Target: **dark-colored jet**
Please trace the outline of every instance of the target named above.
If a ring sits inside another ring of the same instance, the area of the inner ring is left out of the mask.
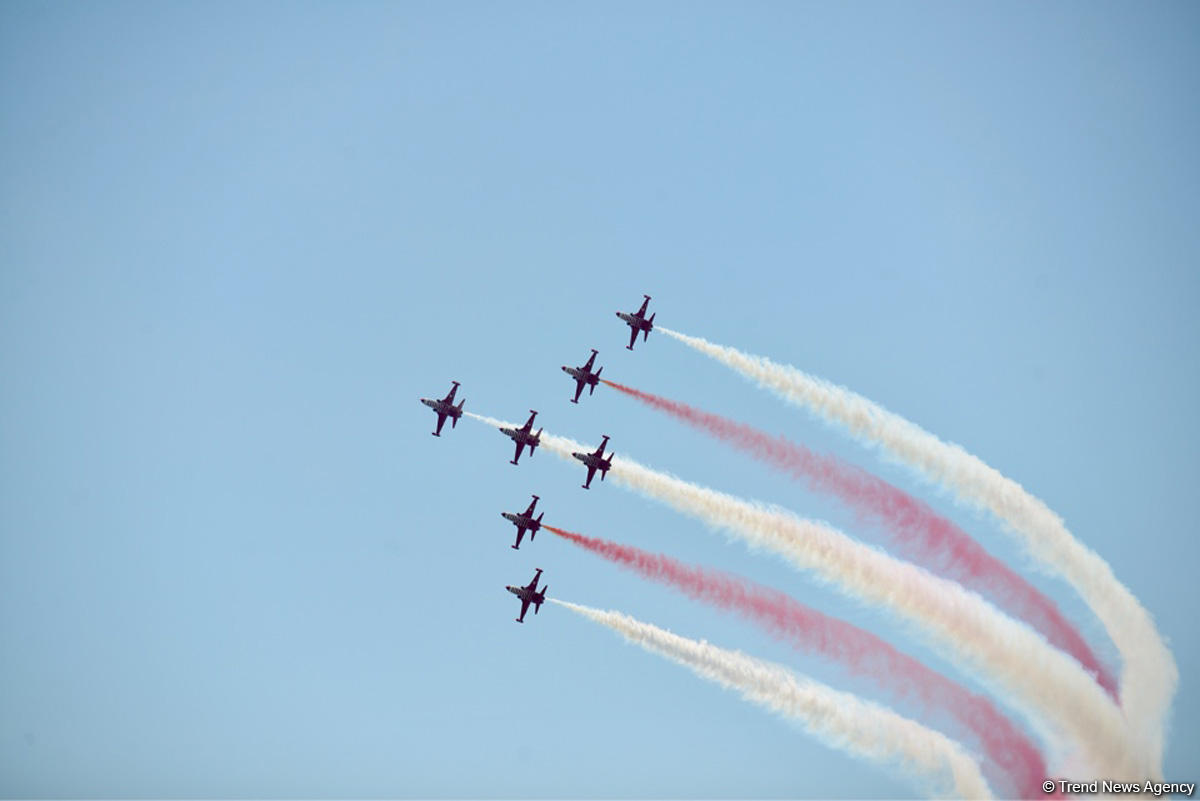
[[[537,584],[543,571],[537,567],[535,575],[529,584],[522,586],[506,585],[506,590],[515,595],[521,600],[521,607],[520,616],[514,620],[522,624],[530,603],[534,604],[535,610],[535,616],[540,610],[540,606],[545,600],[545,596],[549,585],[543,586],[541,590],[537,590]]]
[[[421,402],[434,410],[438,418],[435,431],[431,433],[435,436],[439,436],[447,417],[452,418],[452,429],[456,426],[457,420],[462,416],[465,399],[456,406],[452,403],[460,382],[452,381],[453,386],[445,398],[439,399],[432,399],[420,398]]]
[[[645,300],[638,311],[633,313],[616,312],[617,316],[631,327],[631,338],[627,349],[632,350],[639,331],[643,333],[643,342],[647,340],[649,334],[653,328],[653,323],[656,313],[647,318],[644,316],[651,297],[648,295],[644,295]]]
[[[588,489],[596,471],[600,469],[602,482],[611,466],[611,461],[614,454],[610,453],[606,459],[603,453],[609,439],[609,435],[603,435],[602,443],[594,452],[588,453],[573,452],[572,456],[582,462],[587,468],[587,478],[583,488]]]
[[[584,386],[589,385],[589,395],[593,394],[594,390],[600,379],[602,367],[592,373],[591,369],[598,353],[596,349],[591,349],[591,355],[584,366],[576,367],[562,366],[562,370],[568,374],[576,381],[577,385],[574,398],[572,402],[577,403]]]
[[[500,428],[501,432],[513,439],[516,444],[515,457],[510,463],[516,465],[523,450],[528,445],[531,456],[540,442],[540,436],[543,429],[539,428],[536,434],[532,432],[532,424],[538,412],[531,409],[531,416],[525,424],[518,428]]]
[[[533,500],[523,513],[502,512],[502,517],[512,522],[518,529],[516,541],[512,548],[519,549],[519,545],[526,531],[529,530],[531,542],[535,539],[536,532],[540,529],[544,511],[535,518],[531,515],[540,496],[532,495]]]

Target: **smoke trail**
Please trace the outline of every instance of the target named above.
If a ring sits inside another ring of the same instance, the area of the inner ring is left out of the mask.
[[[1115,699],[1117,683],[1109,670],[1103,666],[1076,629],[1062,615],[1054,602],[993,556],[953,522],[937,514],[930,506],[878,477],[829,455],[819,455],[782,437],[773,437],[752,427],[691,406],[601,378],[605,384],[740,449],[798,479],[804,479],[812,489],[834,494],[863,517],[870,517],[887,525],[897,536],[893,539],[905,556],[994,599],[1032,625],[1054,645],[1072,655]]]
[[[914,779],[939,796],[954,798],[991,798],[991,793],[975,761],[956,742],[886,708],[796,674],[779,665],[680,636],[615,611],[604,611],[550,598],[553,602],[614,630],[630,642],[661,655],[726,688],[737,690],[742,697],[797,723],[829,746],[882,765],[898,764]]]
[[[923,707],[949,717],[974,735],[990,759],[1008,777],[1018,798],[1034,798],[1042,794],[1040,788],[1047,774],[1043,759],[1031,742],[985,697],[975,694],[898,650],[870,632],[806,606],[784,594],[730,574],[687,565],[667,556],[545,525],[545,529],[604,558],[724,610],[738,612],[795,648],[831,659],[902,698],[914,697]]]
[[[798,518],[785,510],[759,505],[648,469],[632,460],[613,457],[610,475],[615,482],[739,537],[752,546],[778,552],[801,570],[810,570],[855,599],[884,606],[915,623],[931,647],[964,670],[974,674],[1021,712],[1043,739],[1054,747],[1051,762],[1057,765],[1072,755],[1072,741],[1084,750],[1080,755],[1098,775],[1141,778],[1142,771],[1130,763],[1123,718],[1112,702],[1074,660],[1050,646],[1029,627],[1002,614],[981,597],[909,563],[899,561],[824,524]],[[543,432],[541,445],[569,462],[573,451],[586,450],[579,442]],[[493,418],[464,413],[495,427],[513,425]]]
[[[916,425],[849,390],[787,366],[657,326],[657,330],[726,365],[788,401],[844,426],[859,440],[879,447],[929,480],[950,488],[962,501],[991,512],[1019,535],[1019,541],[1037,560],[1065,577],[1099,618],[1119,651],[1124,665],[1120,691],[1121,704],[1140,741],[1147,744],[1150,772],[1161,779],[1165,721],[1179,677],[1175,660],[1146,609],[1116,577],[1107,562],[1072,536],[1062,519],[1035,496],[956,444],[946,443]]]

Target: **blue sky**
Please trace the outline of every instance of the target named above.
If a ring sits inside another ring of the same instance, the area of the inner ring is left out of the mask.
[[[975,453],[1043,498],[1145,603],[1172,644],[1182,675],[1168,747],[1167,780],[1197,779],[1196,603],[1198,262],[1200,14],[1192,3],[1078,3],[243,4],[9,3],[0,8],[0,368],[0,793],[6,796],[471,797],[912,797],[904,777],[828,750],[789,725],[555,607],[520,628],[505,586],[544,568],[553,596],[604,607],[773,660],[873,698],[874,690],[727,617],[643,582],[546,535],[515,553],[501,510],[520,510],[536,492],[551,523],[743,573],[874,631],[973,687],[888,613],[854,604],[787,567],[607,483],[579,490],[583,471],[542,452],[511,467],[509,440],[471,420],[435,440],[432,414],[418,403],[459,379],[469,410],[515,420],[534,407],[549,430],[591,442],[607,432],[617,453],[730,492],[779,503],[881,543],[840,507],[603,388],[576,407],[559,364],[580,364],[594,346],[606,376],[736,417],[863,465],[929,500],[1056,599],[1107,660],[1115,655],[1094,617],[1062,583],[1028,563],[998,526],[662,335],[626,352],[626,329],[613,315],[651,293],[660,324],[766,355],[846,385]]]

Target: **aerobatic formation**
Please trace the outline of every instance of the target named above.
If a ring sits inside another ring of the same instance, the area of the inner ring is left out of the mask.
[[[908,707],[907,716],[873,701],[834,689],[784,667],[668,632],[620,613],[549,599],[797,724],[826,745],[895,770],[931,796],[1053,798],[1105,780],[1119,787],[1172,787],[1161,781],[1166,722],[1178,677],[1175,661],[1149,614],[1100,557],[1078,541],[1044,503],[978,459],[851,391],[783,365],[659,326],[658,330],[874,446],[969,504],[996,517],[1042,566],[1065,579],[1102,622],[1121,660],[1118,671],[1106,663],[1055,602],[929,504],[857,466],[684,403],[601,378],[594,347],[584,365],[560,368],[575,382],[572,404],[601,384],[656,409],[841,502],[856,514],[856,521],[883,528],[889,553],[818,521],[805,519],[786,510],[709,489],[606,452],[610,437],[604,433],[596,450],[533,427],[536,410],[522,426],[466,411],[454,402],[457,380],[443,399],[420,399],[438,415],[434,436],[464,415],[498,429],[515,443],[513,465],[540,446],[587,469],[583,489],[612,472],[616,485],[665,504],[759,550],[773,551],[799,570],[860,602],[876,605],[909,624],[909,632],[986,691],[973,690],[870,632],[801,604],[782,592],[715,569],[686,565],[671,557],[544,524],[537,494],[522,512],[500,512],[517,530],[513,550],[544,529],[623,568],[742,618],[808,654],[817,655]],[[504,587],[520,601],[519,623],[549,600],[539,567],[528,584]],[[647,294],[638,311],[615,313],[630,328],[629,350],[655,328]]]

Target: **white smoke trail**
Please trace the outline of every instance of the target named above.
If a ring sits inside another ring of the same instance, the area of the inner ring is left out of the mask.
[[[688,639],[615,611],[604,611],[567,602],[552,601],[612,629],[629,641],[685,666],[700,676],[741,693],[742,697],[795,722],[828,745],[883,765],[897,764],[937,797],[962,798],[992,798],[978,763],[958,743],[887,708],[798,675],[781,666],[700,641]]]
[[[776,551],[802,570],[811,570],[851,597],[884,606],[914,622],[929,644],[963,670],[977,675],[986,685],[1019,711],[1052,749],[1048,763],[1082,760],[1099,775],[1121,775],[1132,780],[1142,776],[1129,758],[1124,721],[1118,709],[1076,661],[1052,647],[1028,625],[1008,617],[978,595],[952,582],[855,540],[824,523],[801,519],[785,510],[748,501],[657,472],[628,459],[613,457],[610,475],[615,482],[740,537],[750,545]],[[543,433],[540,444],[560,457],[570,461],[572,452],[589,450],[574,440]],[[473,418],[498,428],[513,424],[468,412]]]
[[[1034,558],[1066,579],[1099,618],[1120,653],[1124,666],[1120,689],[1121,705],[1137,738],[1148,750],[1149,772],[1161,779],[1166,719],[1179,678],[1175,660],[1147,610],[1116,577],[1107,562],[1072,536],[1062,519],[1034,495],[956,444],[946,443],[907,420],[849,390],[796,369],[658,326],[657,330],[722,363],[788,401],[846,427],[858,440],[878,447],[931,481],[951,489],[961,501],[990,512],[1018,534],[1018,539]]]

